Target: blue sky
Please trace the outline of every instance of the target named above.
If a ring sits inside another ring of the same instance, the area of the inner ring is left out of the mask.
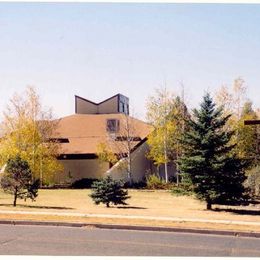
[[[180,94],[180,81],[184,84],[187,98],[190,107],[198,106],[206,89],[212,93],[223,84],[231,85],[233,80],[240,76],[245,80],[248,87],[248,95],[256,107],[260,107],[260,5],[234,4],[136,4],[66,3],[6,3],[0,2],[0,111],[2,111],[15,91],[22,92],[28,84],[35,86],[42,98],[42,103],[48,107],[52,107],[56,116],[60,117],[74,113],[74,94],[98,102],[120,92],[130,98],[130,103],[136,115],[143,118],[145,114],[145,103],[149,95],[166,82],[167,88]]]

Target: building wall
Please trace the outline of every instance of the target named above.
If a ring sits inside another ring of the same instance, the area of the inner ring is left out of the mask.
[[[92,103],[82,99],[78,98],[76,98],[76,103],[77,111],[75,111],[79,114],[97,114],[98,112],[98,106]]]
[[[138,182],[144,180],[146,174],[150,171],[151,167],[151,161],[146,158],[146,156],[145,156],[149,149],[147,143],[144,143],[136,149],[132,154],[132,178],[133,182]],[[115,165],[110,169],[106,172],[115,179],[122,179],[126,181],[127,181],[127,163],[126,159],[122,159]]]
[[[98,113],[100,114],[117,113],[118,113],[118,96],[115,96],[115,97],[104,102],[99,104],[98,107]]]
[[[140,181],[144,179],[146,174],[150,171],[151,165],[151,161],[146,158],[146,155],[149,149],[149,147],[147,143],[145,142],[134,151],[132,155],[133,157],[132,170],[133,174],[133,180],[136,181]]]
[[[168,174],[168,178],[169,180],[174,179],[176,179],[176,165],[172,163],[168,163],[167,168]],[[163,179],[165,179],[165,168],[164,164],[157,167],[154,165],[152,168],[152,173],[158,175]]]
[[[105,177],[108,174],[112,176],[113,178],[118,180],[121,179],[127,181],[127,164],[125,159],[120,161],[109,170],[109,164],[101,161],[97,159],[81,159],[79,160],[60,160],[64,167],[64,171],[56,175],[55,179],[55,183],[64,184],[68,184],[72,183],[77,180],[84,178],[90,178],[97,179]],[[148,146],[145,142],[132,153],[132,181],[137,182],[144,180],[146,174],[151,168],[151,162],[147,159],[145,155],[148,150]]]
[[[96,159],[82,159],[80,160],[60,160],[64,167],[64,171],[57,175],[55,179],[55,183],[63,184],[67,184],[72,183],[77,180],[79,180],[83,178],[89,178],[98,179],[103,177],[105,172],[109,169],[109,164],[105,162],[101,162],[100,160]]]
[[[127,162],[125,158],[121,160],[111,168],[109,168],[109,163],[103,162],[97,159],[66,160],[60,160],[64,167],[64,171],[56,175],[55,179],[55,183],[60,184],[70,184],[77,180],[84,178],[90,178],[97,179],[102,178],[108,175],[112,176],[114,179],[127,181]],[[147,143],[144,143],[136,149],[132,154],[132,178],[133,182],[137,182],[145,180],[146,175],[150,173],[159,175],[163,180],[165,177],[164,164],[157,168],[151,161],[146,158],[146,155],[149,149]],[[168,175],[169,179],[176,176],[176,167],[172,164],[168,164]]]

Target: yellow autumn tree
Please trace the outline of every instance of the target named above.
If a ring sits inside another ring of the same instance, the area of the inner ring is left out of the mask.
[[[245,126],[244,123],[245,120],[252,120],[257,119],[257,115],[253,108],[252,102],[248,100],[246,96],[247,90],[244,80],[240,78],[235,79],[231,88],[227,86],[222,86],[219,90],[216,95],[216,104],[223,106],[225,115],[232,114],[228,121],[225,127],[230,131],[230,130],[235,132],[230,142],[236,146],[235,150],[237,154],[240,158],[245,158],[249,159],[256,158],[258,154],[257,145],[257,126]]]
[[[100,161],[103,162],[107,162],[111,164],[111,165],[115,164],[118,160],[117,156],[115,154],[112,150],[106,143],[102,142],[97,145],[97,155]]]
[[[39,96],[33,87],[28,87],[24,93],[18,94],[16,93],[10,100],[8,105],[3,113],[3,120],[1,124],[0,156],[0,164],[2,168],[9,159],[18,156],[29,163],[34,179],[40,179],[41,185],[51,183],[55,174],[62,170],[62,165],[58,162],[57,158],[59,146],[56,142],[51,139],[55,130],[56,122],[52,117],[52,111],[50,110],[43,111]]]
[[[169,162],[176,162],[181,153],[181,145],[180,140],[185,127],[185,119],[187,116],[187,109],[183,101],[177,96],[176,96],[171,92],[166,89],[156,89],[154,96],[150,96],[147,102],[147,118],[148,122],[152,124],[155,130],[148,136],[148,143],[150,150],[147,156],[150,159],[154,161],[155,165],[159,166],[164,164],[165,177],[165,181],[168,182],[168,166],[167,168]],[[177,170],[177,185],[179,181],[178,170]]]
[[[234,151],[238,156],[240,158],[248,160],[250,162],[246,171],[248,177],[245,184],[249,189],[253,196],[259,195],[260,180],[260,176],[259,135],[259,125],[245,125],[244,122],[246,120],[254,120],[259,119],[260,115],[259,113],[259,109],[255,110],[253,109],[253,105],[251,101],[247,99],[247,89],[244,80],[240,78],[234,80],[232,87],[222,86],[217,93],[216,98],[216,103],[223,106],[225,114],[232,114],[227,123],[226,127],[230,130],[234,131],[235,133],[231,139],[230,143],[236,146],[235,147]]]

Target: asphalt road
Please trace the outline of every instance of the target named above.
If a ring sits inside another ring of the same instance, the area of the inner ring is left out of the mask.
[[[134,231],[82,228],[60,227],[34,226],[26,226],[0,225],[0,255],[50,255],[55,256],[59,255],[78,256],[166,256],[254,256],[260,256],[260,238],[244,238],[228,236],[193,234],[169,232]]]

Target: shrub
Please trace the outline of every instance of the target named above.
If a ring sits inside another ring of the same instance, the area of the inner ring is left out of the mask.
[[[92,193],[89,195],[94,201],[97,205],[101,203],[106,204],[107,207],[111,206],[108,204],[113,203],[114,205],[123,204],[121,205],[126,205],[128,204],[124,201],[131,197],[129,195],[128,197],[128,192],[124,190],[123,189],[123,183],[120,181],[113,180],[110,176],[107,176],[107,177],[101,180],[94,182],[92,186]]]
[[[146,177],[146,182],[148,190],[149,189],[155,190],[153,189],[171,189],[171,188],[173,184],[169,182],[167,183],[162,179],[156,175],[155,174],[151,174]]]
[[[140,181],[138,182],[133,182],[131,183],[127,182],[122,186],[125,188],[140,189],[142,189],[146,187],[147,185],[145,181]]]
[[[92,184],[96,181],[98,181],[98,179],[85,178],[81,178],[83,179],[77,180],[71,184],[71,188],[78,189],[91,188]]]
[[[158,189],[162,188],[163,184],[163,180],[162,182],[161,178],[154,174],[150,174],[152,175],[148,175],[146,179],[147,184],[147,188],[150,189]]]

